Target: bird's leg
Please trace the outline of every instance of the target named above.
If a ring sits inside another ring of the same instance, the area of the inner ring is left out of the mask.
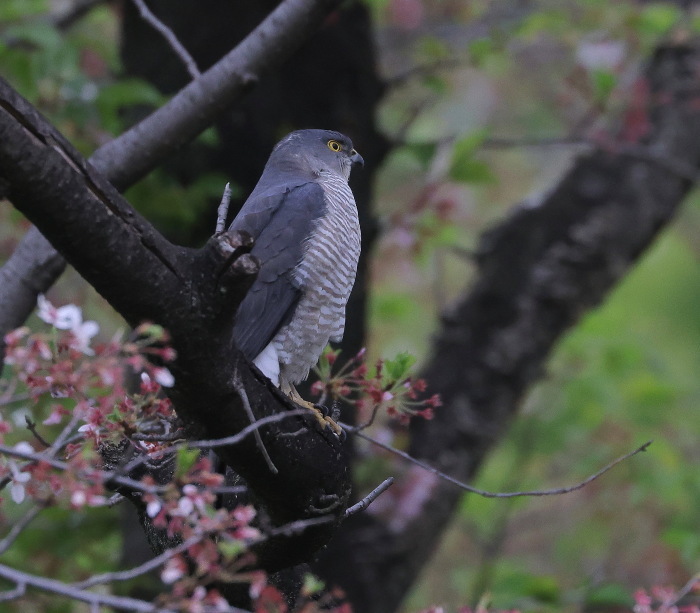
[[[299,393],[293,385],[289,385],[289,390],[285,390],[292,401],[296,404],[312,411],[322,428],[330,427],[337,436],[340,436],[344,433],[341,427],[317,405],[302,398]]]

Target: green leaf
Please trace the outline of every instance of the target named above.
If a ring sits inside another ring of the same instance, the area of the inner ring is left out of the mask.
[[[587,594],[585,602],[586,604],[586,609],[598,610],[599,609],[610,609],[620,607],[631,608],[633,604],[633,600],[630,595],[629,591],[626,587],[616,584],[605,584],[594,588]]]
[[[412,355],[406,352],[401,352],[392,360],[386,360],[384,363],[385,374],[393,381],[399,381],[405,379],[409,374],[410,368],[416,363],[416,358]]]
[[[0,22],[6,22],[18,19],[24,19],[33,15],[37,15],[48,10],[48,0],[3,0],[0,3]]]
[[[492,39],[484,37],[473,40],[468,47],[468,51],[473,64],[478,67],[482,65],[495,51],[495,47]]]
[[[195,449],[181,448],[177,450],[176,459],[176,463],[175,478],[181,478],[190,470],[197,460],[200,454],[199,450]]]
[[[246,547],[244,543],[240,541],[219,541],[217,544],[217,548],[225,559],[232,560],[236,558],[246,551]]]
[[[423,85],[434,92],[435,94],[442,95],[446,94],[449,90],[448,81],[440,75],[433,73],[424,76],[422,80]]]
[[[127,79],[102,87],[97,97],[96,103],[104,128],[115,134],[121,130],[122,124],[121,110],[125,107],[139,105],[158,106],[164,102],[164,97],[155,87],[144,81],[137,79]]]
[[[214,147],[220,144],[220,139],[219,134],[217,130],[214,126],[210,126],[210,127],[204,130],[197,138],[197,142],[213,147]]]
[[[416,159],[420,163],[423,168],[427,168],[430,163],[434,158],[436,150],[436,143],[415,143],[406,145],[404,149]]]
[[[490,169],[489,165],[482,161],[474,159],[474,155],[488,134],[488,130],[485,128],[473,132],[455,143],[453,150],[451,165],[449,172],[450,178],[456,181],[471,183],[482,183],[491,182],[496,179]]]
[[[612,72],[600,69],[595,69],[590,72],[590,76],[593,88],[595,98],[597,102],[605,102],[608,98],[617,84],[617,75]]]
[[[167,339],[167,334],[162,326],[157,324],[150,323],[148,324],[142,324],[138,330],[140,334],[147,336],[150,341],[162,341]]]
[[[666,3],[654,3],[643,8],[640,12],[637,29],[642,33],[656,37],[664,35],[681,20],[683,13],[679,7]]]
[[[310,573],[306,573],[304,576],[303,581],[302,593],[308,596],[312,596],[320,592],[325,587],[325,583],[317,577]]]

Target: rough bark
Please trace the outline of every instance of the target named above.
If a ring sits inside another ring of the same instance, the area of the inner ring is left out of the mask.
[[[453,311],[445,316],[423,374],[433,391],[440,393],[444,402],[433,421],[412,424],[410,453],[464,482],[472,478],[488,450],[499,439],[515,415],[525,392],[543,373],[546,360],[560,336],[586,312],[601,302],[671,219],[691,187],[700,161],[700,89],[697,78],[700,67],[700,45],[661,46],[651,59],[645,73],[651,91],[648,101],[649,132],[636,144],[619,141],[608,150],[595,149],[578,158],[559,184],[536,206],[517,206],[509,217],[482,237],[477,259],[478,271],[475,283]],[[395,611],[432,553],[462,496],[461,490],[428,474],[416,479],[416,471],[409,471],[385,496],[397,496],[380,516],[370,512],[349,519],[323,553],[316,567],[322,577],[345,588],[356,611],[383,613]],[[419,508],[401,502],[423,500]]]

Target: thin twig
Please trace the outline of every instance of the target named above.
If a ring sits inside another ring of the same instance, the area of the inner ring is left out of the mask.
[[[21,533],[37,515],[41,512],[42,507],[38,506],[34,506],[27,511],[12,527],[5,538],[0,541],[0,556],[9,549]]]
[[[157,452],[157,457],[162,457],[175,452],[182,448],[209,449],[224,446],[238,444],[259,428],[270,423],[278,422],[291,416],[308,415],[310,411],[303,409],[296,409],[261,418],[234,435],[220,439],[216,439],[193,441],[185,441],[162,449]],[[149,461],[152,457],[145,454],[136,458],[120,469],[118,474],[128,474],[138,467]]]
[[[227,217],[231,199],[232,191],[229,183],[227,181],[220,204],[217,210],[217,221],[215,231],[216,235],[225,231]]]
[[[598,478],[618,464],[641,452],[646,451],[653,441],[648,441],[636,449],[614,460],[598,471],[584,480],[574,485],[565,487],[546,490],[539,490],[512,492],[490,492],[473,487],[448,475],[424,462],[413,457],[406,453],[373,438],[361,432],[354,432],[355,435],[368,441],[393,454],[398,456],[455,485],[462,489],[487,498],[509,498],[525,496],[547,496],[564,494],[579,490]],[[344,424],[340,424],[343,428],[348,427]]]
[[[96,585],[113,582],[130,580],[145,574],[161,566],[173,557],[185,551],[205,538],[206,534],[200,534],[186,540],[182,543],[172,548],[168,549],[159,555],[144,563],[128,570],[108,572],[98,575],[93,576],[83,581],[72,584],[72,587],[79,589],[85,589]]]
[[[163,36],[166,41],[174,52],[183,63],[192,79],[196,79],[202,75],[195,61],[170,28],[165,25],[146,5],[144,0],[132,0],[139,11],[141,17]]]
[[[149,442],[170,442],[183,439],[184,441],[185,437],[181,429],[173,433],[152,434],[135,433],[129,436],[129,438],[136,441]]]
[[[308,409],[293,409],[283,413],[279,413],[258,419],[235,435],[219,439],[203,440],[188,442],[186,446],[196,448],[212,448],[236,444],[240,442],[251,433],[255,432],[261,427],[268,424],[280,421],[288,417],[294,416],[311,415]]]
[[[126,498],[123,494],[116,493],[108,498],[106,505],[107,507],[111,508],[123,502]]]
[[[252,425],[256,425],[256,420],[246,392],[243,386],[238,381],[234,379],[233,383],[234,387],[238,393],[244,408],[250,420]],[[260,434],[259,427],[255,427],[254,434],[256,443],[264,458],[271,472],[276,475],[279,471],[278,470],[272,461],[265,447]]]
[[[345,516],[346,518],[364,510],[380,495],[385,491],[394,483],[394,478],[390,476],[361,500],[352,506],[345,510]]]
[[[349,429],[348,432],[355,432],[363,430],[372,426],[375,420],[381,405],[376,403],[369,418],[364,422],[360,424],[354,426]]]
[[[690,578],[682,588],[670,597],[670,599],[664,602],[658,610],[661,613],[669,613],[672,607],[674,607],[700,582],[700,571]]]
[[[208,490],[217,495],[232,495],[243,494],[249,492],[248,487],[244,486],[222,486],[218,487],[208,488]]]
[[[74,414],[67,425],[66,425],[58,436],[50,446],[44,453],[53,457],[55,457],[65,444],[71,434],[81,419],[76,415]]]
[[[0,602],[4,602],[14,600],[20,598],[25,595],[26,591],[26,583],[18,583],[16,587],[13,589],[2,592],[0,592]]]
[[[37,424],[27,415],[25,415],[25,421],[27,429],[32,433],[39,443],[46,448],[48,448],[52,445],[46,441],[39,433],[36,428]]]
[[[307,529],[314,526],[335,522],[336,518],[332,515],[325,515],[323,516],[295,521],[269,530],[268,533],[259,539],[250,541],[251,545],[266,541],[271,537],[280,536],[293,536],[302,533]]]
[[[0,564],[0,576],[20,586],[31,586],[52,593],[62,595],[83,602],[100,604],[106,606],[110,606],[119,610],[134,611],[140,613],[147,613],[156,612],[165,613],[167,609],[162,609],[151,603],[133,598],[101,593],[95,593],[75,588],[60,581],[40,576],[34,575]]]
[[[92,483],[106,483],[110,482],[127,487],[131,489],[157,495],[166,491],[168,487],[164,486],[149,485],[136,480],[122,476],[115,471],[90,470],[77,472],[78,477]],[[48,457],[42,453],[29,453],[20,451],[5,445],[0,445],[0,455],[4,455],[17,458],[31,462],[43,462],[58,470],[75,472],[75,468],[68,463]]]

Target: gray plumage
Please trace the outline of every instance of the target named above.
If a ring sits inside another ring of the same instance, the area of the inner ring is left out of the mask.
[[[234,326],[234,336],[239,349],[285,392],[290,394],[294,385],[307,377],[329,340],[339,342],[343,337],[346,304],[354,282],[360,250],[360,230],[355,201],[347,182],[353,165],[364,163],[349,138],[337,132],[322,130],[304,130],[290,133],[275,146],[258,183],[231,226],[231,230],[245,230],[255,239],[252,253],[262,262],[258,276],[239,308]]]

